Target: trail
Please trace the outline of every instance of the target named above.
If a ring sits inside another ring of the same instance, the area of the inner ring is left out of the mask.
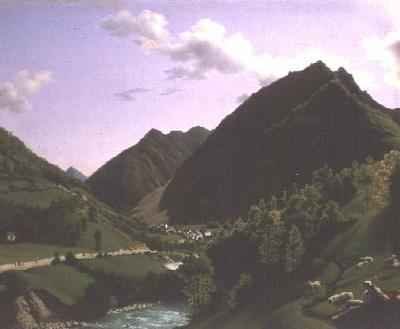
[[[52,262],[55,258],[51,257],[49,258],[36,259],[32,260],[23,262],[18,262],[7,264],[0,265],[0,274],[9,271],[23,271],[34,268],[41,267],[50,266]],[[141,247],[128,249],[120,249],[115,251],[111,251],[107,252],[107,255],[113,257],[131,255],[138,254],[142,254],[157,253],[157,251],[154,251],[145,246]],[[80,260],[84,260],[93,259],[97,257],[98,253],[75,253],[74,255],[76,259]],[[65,261],[65,256],[60,256],[60,261]]]

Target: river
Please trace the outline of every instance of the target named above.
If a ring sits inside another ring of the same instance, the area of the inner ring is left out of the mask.
[[[109,314],[104,318],[94,323],[91,323],[81,328],[94,329],[171,329],[189,324],[189,311],[187,307],[183,305],[157,305],[146,309],[123,312],[115,314]]]

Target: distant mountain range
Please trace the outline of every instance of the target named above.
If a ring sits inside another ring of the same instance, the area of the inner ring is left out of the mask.
[[[178,170],[166,189],[161,200],[161,207],[166,210],[173,221],[183,223],[197,223],[207,221],[234,218],[246,212],[251,204],[262,198],[278,192],[294,182],[301,183],[309,182],[312,171],[326,164],[334,168],[349,166],[354,160],[363,161],[368,156],[379,158],[388,150],[400,148],[400,129],[397,123],[398,114],[377,103],[370,95],[360,89],[350,74],[343,69],[333,72],[323,62],[316,62],[302,71],[294,72],[253,94],[231,114],[225,118],[204,143]]]
[[[115,208],[121,210],[129,210],[136,206],[141,199],[147,194],[164,185],[172,178],[176,170],[204,141],[208,137],[209,133],[207,129],[200,127],[195,127],[186,132],[176,131],[165,134],[155,129],[150,130],[138,143],[122,152],[108,162],[99,169],[86,181],[93,192],[98,198]]]
[[[83,182],[88,178],[78,170],[77,169],[73,167],[69,167],[65,172],[68,177],[74,178],[82,182]]]

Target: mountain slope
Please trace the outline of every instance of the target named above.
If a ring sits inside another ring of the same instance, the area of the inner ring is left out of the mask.
[[[368,155],[379,158],[390,149],[400,148],[400,128],[387,113],[388,110],[376,102],[366,93],[361,91],[352,78],[343,68],[334,73],[320,61],[302,71],[293,72],[253,95],[223,121],[202,146],[184,163],[168,186],[161,201],[161,206],[166,209],[174,222],[199,222],[220,219],[233,218],[246,212],[249,206],[261,198],[278,192],[293,182],[303,183],[309,181],[311,172],[327,163],[331,168],[340,168],[350,165],[353,160],[363,161]]]
[[[73,167],[69,167],[65,172],[68,177],[74,178],[82,182],[83,182],[88,178],[78,170],[77,169]]]
[[[143,197],[157,188],[165,185],[175,172],[175,171],[204,141],[207,137],[209,133],[206,129],[199,127],[195,127],[186,132],[174,131],[165,135],[160,131],[153,129],[146,134],[136,145],[124,151],[108,162],[94,173],[87,181],[88,184],[96,196],[101,200],[118,209],[124,210],[128,210],[134,207]]]
[[[75,179],[67,176],[64,171],[36,155],[17,138],[4,129],[0,128],[0,209],[2,215],[0,219],[0,244],[5,241],[6,232],[16,232],[16,243],[34,243],[71,246],[86,248],[94,248],[94,233],[98,230],[102,235],[102,247],[114,249],[129,245],[130,239],[123,232],[127,232],[119,215],[93,197],[82,183]],[[34,247],[30,253],[34,254]],[[18,254],[17,249],[14,254]]]

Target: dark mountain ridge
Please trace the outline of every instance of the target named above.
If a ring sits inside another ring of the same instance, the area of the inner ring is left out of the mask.
[[[177,169],[204,141],[207,137],[209,133],[205,128],[199,127],[195,127],[186,132],[175,131],[165,134],[155,129],[150,130],[137,144],[127,149],[109,161],[94,173],[87,181],[88,184],[96,196],[103,201],[116,208],[122,210],[130,210],[147,194],[151,192],[155,189],[166,184],[172,177]]]
[[[62,169],[48,162],[34,153],[20,140],[10,132],[0,127],[0,176],[5,177],[38,177],[57,183],[65,185],[77,185],[76,181],[66,175]]]
[[[198,222],[234,218],[246,212],[249,206],[262,197],[266,197],[288,187],[293,182],[303,183],[308,182],[312,171],[327,164],[335,169],[350,165],[353,160],[363,161],[369,155],[378,158],[391,149],[400,148],[400,128],[392,119],[394,112],[377,103],[370,95],[359,88],[352,76],[343,69],[333,72],[323,62],[318,62],[301,71],[294,72],[264,88],[254,94],[223,120],[202,146],[178,169],[174,178],[168,186],[161,201],[161,207],[168,210],[170,218],[176,222]]]

